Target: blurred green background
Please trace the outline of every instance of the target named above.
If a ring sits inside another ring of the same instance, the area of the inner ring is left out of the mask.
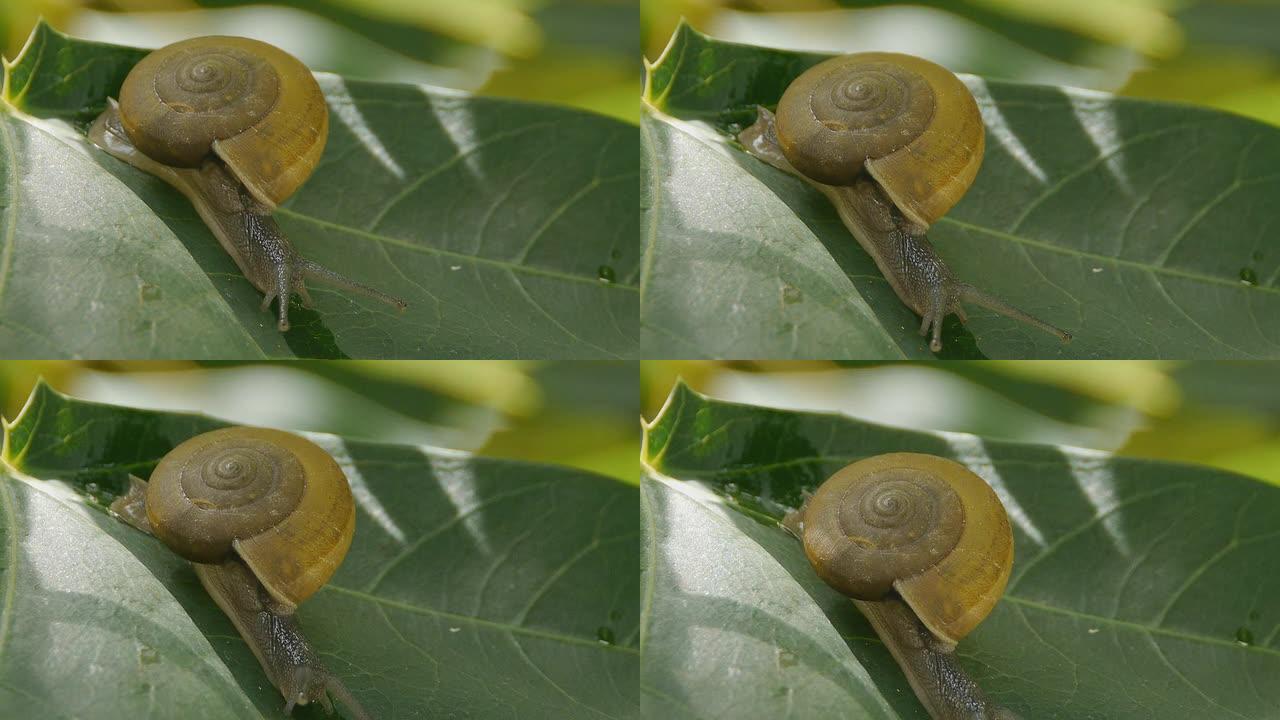
[[[56,390],[82,399],[141,408],[199,412],[238,423],[335,434],[382,442],[423,444],[474,452],[480,455],[566,465],[599,472],[631,483],[637,482],[639,454],[637,364],[633,362],[412,361],[302,361],[246,363],[8,361],[0,363],[0,399],[4,418],[12,419],[19,413],[38,377],[44,377]]]
[[[7,59],[15,57],[41,14],[59,30],[78,37],[141,47],[157,47],[195,35],[226,34],[253,37],[283,47],[314,69],[370,80],[424,83],[492,95],[575,106],[633,121],[638,121],[639,69],[638,0],[0,0],[0,48]]]
[[[837,412],[873,422],[916,430],[967,432],[998,439],[1077,446],[1118,453],[1125,456],[1191,462],[1227,469],[1280,485],[1280,362],[1049,361],[839,364],[826,362],[705,362],[651,361],[641,364],[641,388],[644,418],[653,419],[679,376],[696,390],[724,400],[779,408]]]
[[[1280,0],[922,0],[908,4],[870,0],[642,0],[641,10],[644,53],[650,60],[658,57],[682,15],[698,30],[723,40],[781,48],[830,52],[889,50],[921,55],[955,70],[1000,79],[1091,88],[1139,98],[1182,101],[1221,108],[1280,125]]]

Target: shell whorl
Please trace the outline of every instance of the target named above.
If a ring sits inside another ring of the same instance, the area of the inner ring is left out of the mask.
[[[787,87],[778,105],[776,116],[778,143],[790,165],[811,180],[821,184],[842,186],[855,184],[860,177],[870,175],[890,197],[896,207],[914,224],[925,229],[952,208],[972,185],[981,164],[985,143],[983,122],[974,97],[960,79],[945,68],[922,58],[897,53],[867,52],[830,58],[805,71]]]
[[[856,55],[832,59],[816,66],[789,85],[780,102],[777,115],[780,144],[787,159],[805,175],[824,184],[837,185],[851,184],[863,172],[866,161],[886,156],[906,146],[920,135],[932,119],[935,108],[934,93],[926,79],[908,67],[893,62],[868,60]]]
[[[282,603],[297,605],[320,589],[339,567],[351,544],[355,529],[355,505],[346,477],[334,459],[315,443],[294,434],[266,428],[230,427],[195,436],[177,446],[159,462],[147,485],[145,508],[152,530],[174,552],[196,563],[219,563],[234,555],[244,562],[272,596]]]
[[[328,114],[325,98],[310,70],[295,57],[269,44],[241,37],[209,36],[181,41],[149,53],[131,70],[120,91],[119,108],[121,123],[132,145],[149,158],[172,167],[196,167],[215,155],[259,202],[272,209],[294,194],[315,170],[327,142]]]
[[[886,156],[910,144],[927,128],[935,113],[935,94],[926,78],[907,65],[858,54],[828,60],[807,71],[788,87],[779,104],[777,117],[780,144],[788,160],[805,175],[825,184],[840,185],[850,184],[863,172],[866,161]]]
[[[957,545],[964,527],[965,513],[959,497],[946,481],[934,474],[904,467],[886,467],[863,474],[846,469],[833,476],[823,488],[823,501],[811,503],[805,515],[806,551],[819,558],[825,580],[845,594],[862,599],[879,599],[889,592],[897,579],[916,575],[935,564]]]
[[[990,613],[1002,594],[1014,563],[1012,532],[1002,503],[988,484],[964,466],[941,457],[912,453],[889,453],[860,460],[834,473],[808,500],[802,512],[802,536],[805,552],[819,577],[843,594],[861,600],[875,601],[897,592],[935,636],[949,642],[958,642]]]
[[[209,154],[214,141],[234,136],[261,122],[271,111],[280,98],[280,75],[264,56],[239,46],[210,42],[207,37],[172,45],[148,55],[130,74],[121,90],[122,122],[129,137],[146,155],[165,164],[182,167],[195,167]]]
[[[292,452],[266,440],[223,431],[218,437],[201,436],[205,441],[190,448],[182,446],[165,458],[154,474],[156,479],[149,488],[156,498],[148,497],[147,507],[152,526],[163,540],[178,553],[195,562],[214,563],[233,552],[233,542],[258,535],[280,522],[298,508],[306,483],[302,463]]]

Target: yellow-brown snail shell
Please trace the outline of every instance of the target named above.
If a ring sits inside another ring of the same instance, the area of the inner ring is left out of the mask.
[[[222,429],[196,436],[178,446],[160,461],[147,484],[145,508],[152,530],[172,551],[196,563],[217,563],[232,553],[240,557],[274,598],[295,607],[322,587],[338,568],[350,546],[355,526],[355,507],[346,478],[334,460],[314,443],[291,433],[270,429],[238,427]]]
[[[310,70],[293,56],[269,44],[241,37],[207,36],[178,42],[150,53],[133,68],[122,87],[119,100],[121,122],[132,143],[148,157],[173,167],[197,167],[208,154],[215,154],[259,201],[272,208],[293,194],[313,172],[324,150],[328,134],[328,113],[324,98]]]
[[[1012,534],[1005,510],[990,486],[962,465],[929,454],[893,453],[861,460],[838,471],[811,496],[804,511],[804,549],[819,576],[845,595],[873,601],[895,590],[936,635],[956,643],[986,617],[1002,595],[1013,564]]]

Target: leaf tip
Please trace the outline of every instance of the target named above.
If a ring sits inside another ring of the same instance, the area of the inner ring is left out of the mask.
[[[54,389],[43,376],[38,376],[34,384],[32,390],[24,404],[13,420],[0,419],[3,431],[3,438],[0,444],[0,462],[16,469],[21,462],[26,449],[25,445],[20,449],[15,449],[14,440],[14,430],[20,427],[27,415],[40,405],[40,400],[47,396],[64,397]]]
[[[0,80],[0,101],[18,108],[26,89],[14,94],[12,86],[13,69],[21,65],[29,53],[36,52],[36,48],[45,37],[51,35],[68,37],[54,28],[41,14],[37,19],[26,41],[12,60],[3,59],[3,76]]]
[[[669,414],[678,412],[678,408],[684,404],[684,400],[689,397],[702,398],[703,396],[689,386],[682,376],[677,376],[671,391],[662,406],[649,422],[641,421],[643,432],[640,458],[642,466],[648,470],[660,473],[658,467],[662,459],[670,433],[667,420]]]
[[[707,36],[693,28],[684,16],[681,16],[667,44],[654,61],[644,60],[645,75],[644,88],[642,94],[643,101],[656,108],[661,108],[663,98],[669,90],[669,86],[659,90],[655,97],[654,77],[655,73],[667,60],[686,37],[691,36],[705,40]]]

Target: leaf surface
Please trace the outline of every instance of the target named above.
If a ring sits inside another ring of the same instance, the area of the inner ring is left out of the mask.
[[[72,39],[40,24],[20,57],[6,65],[5,104],[0,104],[0,352],[9,357],[158,357],[162,358],[393,357],[595,358],[631,356],[638,342],[637,147],[634,125],[566,108],[476,97],[422,86],[354,81],[320,73],[332,120],[326,150],[314,175],[275,215],[301,255],[404,299],[410,307],[403,315],[377,302],[314,283],[315,310],[293,303],[293,329],[281,335],[252,287],[176,190],[91,146],[82,134],[144,51]]]
[[[946,357],[1176,358],[1280,356],[1280,204],[1280,129],[1226,113],[1187,106],[1120,98],[1098,93],[961,76],[977,99],[987,130],[983,167],[966,197],[929,230],[930,240],[959,277],[1073,333],[1068,343],[980,308],[970,308],[968,326],[951,317],[943,330]],[[682,25],[661,57],[649,67],[642,141],[646,176],[641,321],[645,357],[889,358],[926,356],[917,316],[903,305],[820,193],[746,154],[731,136],[756,118],[756,105],[774,107],[789,82],[824,56],[719,42]]]
[[[324,661],[374,717],[634,718],[638,670],[637,490],[620,482],[568,468],[484,459],[450,451],[353,441],[330,435],[308,435],[340,461],[357,499],[357,530],[349,555],[329,584],[299,607],[299,622]],[[241,718],[280,717],[283,704],[250,651],[200,585],[189,565],[154,539],[100,512],[131,472],[145,477],[172,445],[220,424],[207,417],[135,410],[76,401],[40,385],[20,417],[7,428],[0,492],[0,533],[5,541],[0,583],[6,598],[0,620],[0,704],[16,717],[174,717]],[[324,717],[320,708],[309,708],[294,717]]]
[[[851,603],[818,580],[798,543],[776,522],[836,470],[859,459],[886,452],[922,452],[951,457],[990,481],[1009,512],[1015,543],[1015,563],[1007,592],[990,617],[957,646],[962,664],[993,698],[1028,718],[1273,718],[1280,714],[1280,590],[1280,489],[1230,473],[1196,466],[1117,458],[1093,451],[999,442],[953,433],[926,434],[871,424],[840,416],[776,410],[716,401],[679,385],[646,432],[643,524],[645,531],[642,703],[650,717],[695,718],[847,717],[928,719],[886,650]]]

